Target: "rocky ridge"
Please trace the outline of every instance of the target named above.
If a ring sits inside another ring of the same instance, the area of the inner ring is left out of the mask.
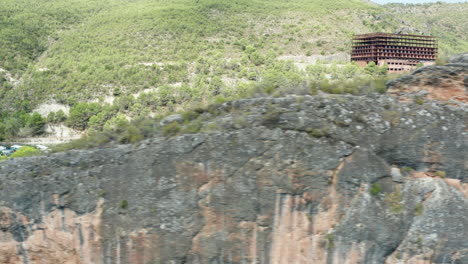
[[[410,99],[415,97],[443,101],[458,106],[467,110],[468,96],[468,53],[464,53],[453,57],[449,60],[449,63],[443,66],[429,66],[420,68],[407,75],[401,77],[391,81],[388,84],[390,94],[398,95],[402,99]]]
[[[468,167],[467,160],[468,146],[467,115],[465,109],[429,99],[421,103],[403,102],[398,98],[385,95],[354,96],[345,95],[289,96],[278,98],[254,98],[225,103],[204,114],[211,117],[203,126],[213,128],[202,133],[148,139],[138,144],[51,154],[47,157],[20,158],[0,163],[0,263],[139,263],[337,263],[459,263],[468,263]],[[181,121],[173,115],[171,123]]]

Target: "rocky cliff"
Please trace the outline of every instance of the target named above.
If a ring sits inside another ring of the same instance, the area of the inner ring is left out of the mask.
[[[55,264],[60,263],[133,264],[166,263],[183,264],[260,263],[264,264],[305,263],[351,264],[356,263],[468,263],[468,149],[467,112],[462,108],[429,100],[419,103],[405,102],[387,95],[356,96],[336,95],[246,99],[222,104],[210,113],[205,111],[205,133],[181,135],[169,138],[161,137],[143,141],[138,144],[51,154],[46,157],[15,159],[0,163],[0,264]]]

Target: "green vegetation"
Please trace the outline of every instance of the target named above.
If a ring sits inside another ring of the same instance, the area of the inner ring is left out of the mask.
[[[400,188],[396,188],[396,190],[392,192],[387,194],[384,200],[385,202],[389,207],[390,212],[394,214],[399,214],[403,212],[404,208],[404,206],[402,194]]]
[[[163,132],[164,136],[174,136],[178,134],[180,132],[181,128],[179,124],[180,123],[174,122],[171,123],[163,127]]]
[[[53,124],[61,123],[66,121],[67,117],[64,112],[63,110],[60,110],[56,112],[50,112],[47,117],[47,122]]]
[[[335,0],[331,2],[297,0],[290,2],[256,0],[252,1],[203,0],[197,1],[180,0],[158,1],[140,0],[128,2],[119,0],[96,1],[92,0],[81,0],[77,1],[61,0],[53,3],[43,0],[36,1],[33,5],[26,1],[1,0],[2,10],[0,17],[6,26],[0,32],[0,51],[0,66],[19,77],[23,75],[29,79],[13,94],[23,95],[33,87],[34,101],[43,101],[50,93],[57,100],[68,104],[110,94],[117,96],[131,94],[148,88],[179,83],[217,90],[223,85],[220,76],[254,79],[257,70],[285,51],[305,51],[299,48],[311,35],[320,39],[327,36],[326,32],[335,32],[337,40],[347,38],[350,33],[334,27],[335,20],[344,20],[342,15],[333,13],[338,10],[348,11],[347,21],[357,17],[357,9],[373,10],[377,8],[359,1]],[[336,45],[322,39],[321,43],[330,43],[327,47],[321,45],[313,52],[317,54],[324,48],[333,49]],[[349,46],[348,42],[337,45],[344,49]],[[304,45],[308,51],[314,50],[313,45]],[[328,25],[324,25],[322,18],[327,18]]]
[[[103,129],[98,131],[91,129],[86,135],[79,139],[64,144],[56,145],[51,151],[58,152],[73,149],[94,148],[92,147],[103,146],[111,142],[124,143],[135,143],[142,140],[156,135],[159,131],[156,125],[156,120],[152,118],[139,118],[129,121],[124,117],[118,115],[107,122]]]
[[[0,141],[4,140],[5,138],[24,137],[40,135],[44,133],[45,129],[46,119],[37,113],[29,114],[22,111],[18,111],[11,113],[0,113]]]
[[[420,4],[390,4],[386,6],[390,13],[398,13],[398,19],[402,19],[412,26],[439,38],[439,43],[438,48],[442,60],[451,55],[458,53],[466,52],[468,49],[468,36],[466,32],[468,31],[468,26],[466,22],[466,15],[468,12],[468,3],[449,4],[445,4],[441,2],[436,3]]]
[[[437,171],[433,174],[437,177],[444,178],[446,177],[446,172],[444,171],[439,171],[441,170]]]
[[[280,115],[283,114],[277,110],[270,110],[266,112],[265,112],[263,116],[262,117],[262,121],[263,125],[268,126],[273,126],[279,122]]]
[[[415,242],[419,245],[422,245],[423,241],[423,239],[421,235],[419,235],[417,241]]]
[[[198,119],[188,122],[182,131],[183,134],[194,134],[198,133],[201,129],[203,125],[202,121],[201,119]]]
[[[370,189],[370,191],[369,189],[371,195],[376,196],[382,192],[382,188],[379,183],[374,183]]]
[[[27,146],[23,146],[16,151],[10,156],[0,154],[0,162],[3,161],[14,158],[30,157],[33,156],[41,155],[42,152],[38,149],[34,147]]]
[[[402,171],[405,173],[409,173],[413,171],[414,171],[414,169],[410,167],[406,166],[404,166],[403,168],[402,166]]]
[[[320,242],[321,247],[325,249],[330,250],[334,248],[335,246],[334,239],[335,241],[334,235],[332,234],[327,234]]]
[[[307,132],[308,130],[310,136],[317,138],[319,138],[329,136],[330,132],[329,133],[329,128],[325,127],[318,129],[307,129]]]
[[[67,120],[67,124],[71,127],[79,130],[83,130],[88,128],[88,123],[91,117],[96,116],[98,119],[97,114],[101,113],[103,109],[100,104],[96,103],[86,104],[88,103],[79,103],[70,110],[70,114]],[[98,121],[94,120],[93,124]]]
[[[221,0],[137,0],[133,1],[113,0],[64,0],[50,1],[0,0],[0,120],[0,140],[42,135],[46,124],[63,124],[82,131],[88,131],[89,136],[98,142],[113,140],[131,142],[139,140],[144,133],[130,126],[130,120],[141,120],[145,117],[183,111],[199,104],[203,106],[258,94],[279,96],[301,86],[305,94],[315,94],[320,91],[335,94],[347,93],[360,94],[385,91],[387,67],[379,67],[372,63],[363,69],[354,64],[336,61],[332,63],[320,62],[304,66],[303,59],[314,55],[334,54],[350,50],[352,34],[374,31],[394,32],[402,23],[392,15],[401,11],[410,23],[422,28],[433,28],[433,34],[440,37],[442,51],[446,56],[467,49],[466,24],[461,23],[468,4],[437,4],[418,7],[414,17],[409,15],[409,7],[399,5],[377,6],[358,0],[294,0],[290,1],[242,0],[235,1]],[[43,117],[31,113],[37,106],[50,100],[70,106],[70,116],[66,117],[64,112],[55,112]],[[182,132],[193,133],[201,129],[199,124],[193,123]],[[116,131],[123,133],[116,139],[108,134]]]
[[[51,44],[60,38],[59,32],[69,29],[73,25],[80,22],[86,17],[98,11],[103,7],[110,3],[110,1],[98,1],[92,0],[80,1],[62,0],[53,2],[44,0],[40,0],[32,2],[23,0],[0,0],[1,7],[0,14],[0,67],[14,73],[20,73],[26,71],[31,62],[32,62],[49,48]]]
[[[120,208],[126,210],[128,207],[128,201],[126,200],[122,200],[120,204]]]
[[[326,239],[327,243],[326,244],[328,249],[333,249],[334,247],[334,235],[332,234],[327,234]]]
[[[421,97],[416,97],[414,100],[415,103],[419,105],[422,105],[424,103],[424,99]]]
[[[39,155],[41,152],[41,151],[33,147],[24,146],[20,148],[10,156],[13,158],[26,157]]]
[[[414,211],[415,211],[415,215],[418,216],[422,215],[423,211],[423,205],[422,203],[418,203],[415,208]]]

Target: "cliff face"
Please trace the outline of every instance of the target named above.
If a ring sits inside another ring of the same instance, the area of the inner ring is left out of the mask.
[[[147,140],[135,145],[122,145],[111,148],[72,151],[48,156],[12,160],[0,163],[0,263],[42,264],[49,263],[130,263],[134,264],[153,263],[298,263],[468,263],[468,212],[467,115],[463,109],[432,102],[421,104],[403,103],[394,98],[383,95],[362,97],[350,96],[296,96],[242,100],[218,106],[218,114],[210,119],[222,131]]]

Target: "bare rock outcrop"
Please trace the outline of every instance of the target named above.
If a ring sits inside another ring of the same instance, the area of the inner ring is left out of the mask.
[[[40,157],[14,159],[0,163],[0,264],[84,263],[115,264],[183,263],[187,264],[242,263],[282,264],[334,263],[339,264],[376,263],[468,263],[468,175],[467,116],[464,110],[435,102],[406,103],[385,95],[357,96],[327,96],[323,95],[248,99],[225,103],[203,114],[204,126],[214,128],[205,133],[181,135],[170,138],[159,137],[136,144],[89,150],[77,150]]]
[[[437,100],[446,102],[456,106],[462,107],[466,109],[466,105],[468,102],[468,54],[464,53],[453,57],[449,60],[449,63],[443,66],[427,66],[418,69],[409,74],[388,82],[387,85],[389,93],[398,96],[403,100],[410,100],[416,98]]]
[[[459,63],[468,64],[468,53],[464,53],[453,56],[449,59],[449,63]]]

